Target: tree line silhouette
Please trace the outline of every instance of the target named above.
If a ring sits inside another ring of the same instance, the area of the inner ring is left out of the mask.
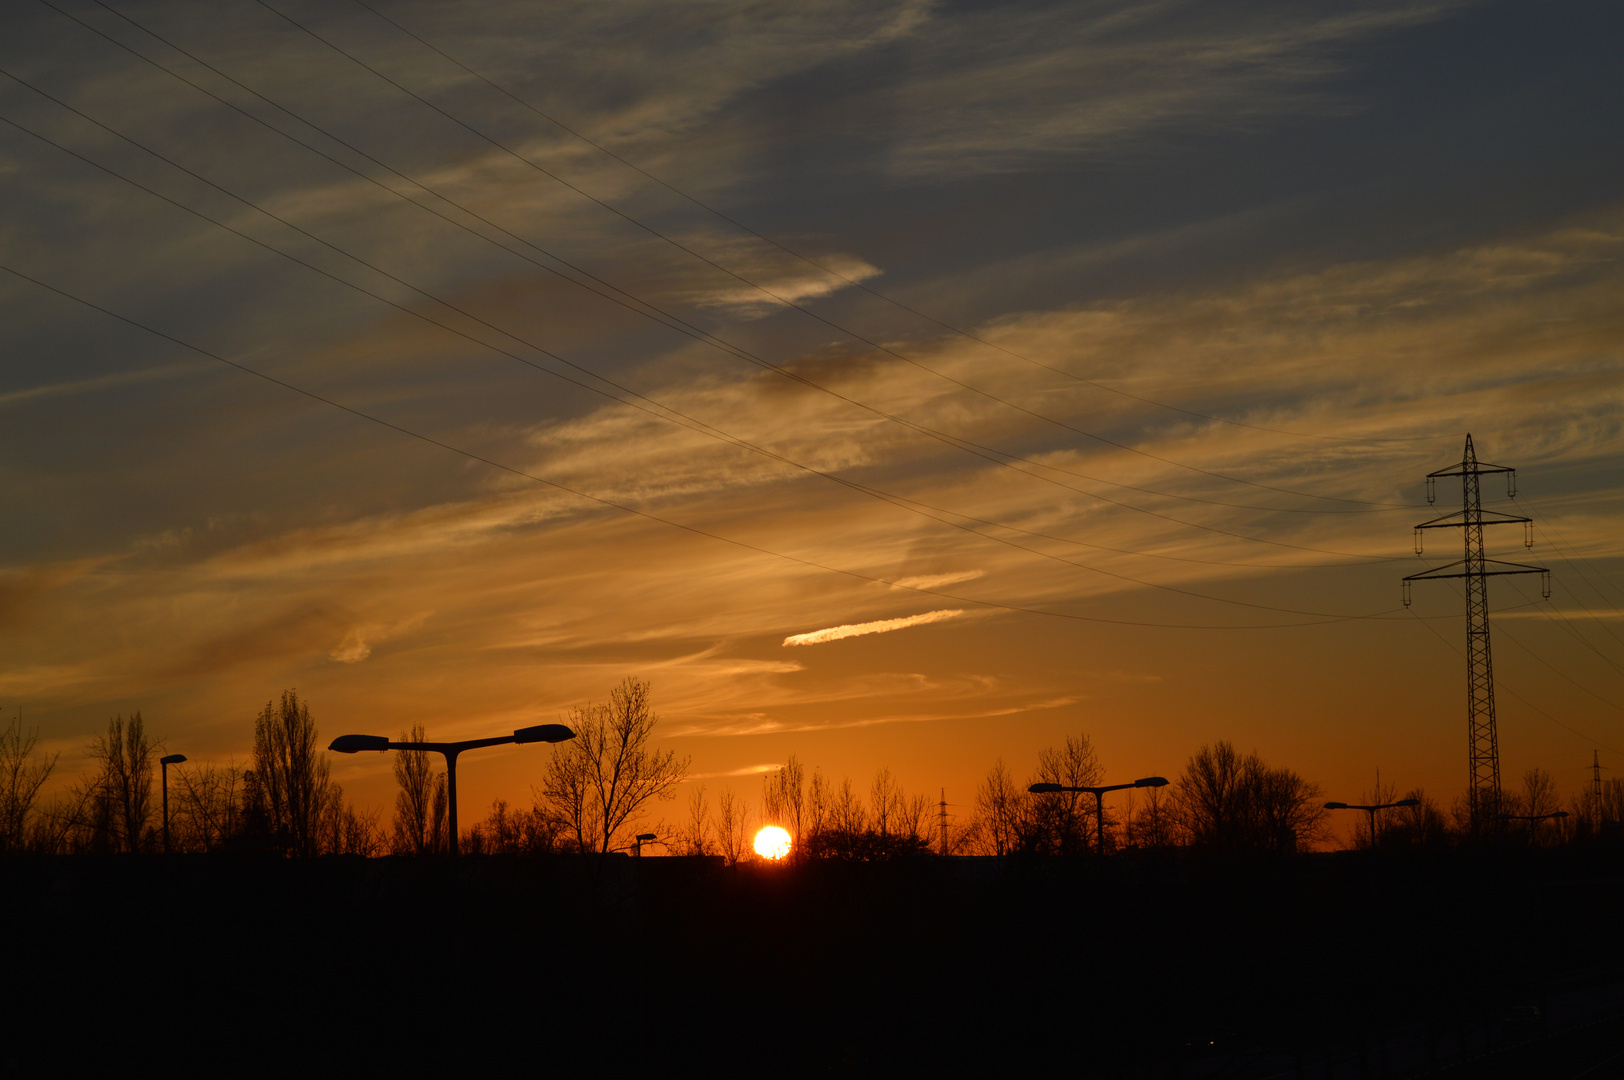
[[[1097,820],[1091,795],[1081,792],[1029,793],[1037,782],[1079,789],[1102,784],[1104,769],[1086,734],[1040,751],[1025,784],[999,759],[978,785],[969,814],[939,815],[927,796],[908,793],[888,768],[879,769],[865,793],[845,777],[836,782],[794,756],[764,776],[757,808],[727,788],[713,800],[703,784],[691,793],[685,821],[656,825],[658,840],[671,855],[718,856],[727,866],[750,860],[753,828],[775,824],[790,832],[792,860],[876,861],[927,855],[1092,857],[1100,853],[1181,848],[1281,856],[1320,847],[1332,838],[1321,786],[1222,740],[1199,747],[1168,787],[1128,790]],[[430,751],[394,750],[395,806],[388,828],[378,812],[354,806],[333,779],[308,705],[290,688],[256,715],[249,763],[174,765],[170,780],[170,848],[179,853],[256,852],[289,855],[435,855],[448,851],[447,777]],[[626,851],[657,803],[670,799],[686,777],[690,760],[651,745],[658,719],[648,682],[628,677],[612,689],[606,702],[576,706],[566,719],[577,737],[554,748],[525,808],[497,798],[484,818],[461,833],[460,850],[472,854],[535,855]],[[155,776],[162,747],[139,712],[115,716],[85,748],[91,769],[51,800],[40,798],[59,756],[36,752],[38,733],[23,726],[20,711],[0,729],[0,853],[142,853],[162,847]],[[1383,812],[1375,833],[1363,814],[1351,824],[1355,848],[1445,848],[1474,838],[1464,793],[1446,810],[1423,789],[1400,790],[1378,779],[1360,798],[1370,804],[1412,802]],[[1616,834],[1624,813],[1624,780],[1613,779],[1571,798],[1563,821],[1506,821],[1492,832],[1501,843],[1549,846]],[[1552,775],[1535,767],[1502,797],[1499,813],[1542,818],[1563,807]],[[400,741],[426,741],[418,724],[400,735]]]

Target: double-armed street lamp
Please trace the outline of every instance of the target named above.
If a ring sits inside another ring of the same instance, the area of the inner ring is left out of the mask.
[[[163,853],[167,855],[170,851],[169,812],[167,790],[167,767],[172,764],[177,765],[186,761],[185,755],[179,754],[172,754],[160,757],[161,774],[163,827],[162,832],[162,845]]]
[[[1351,804],[1333,801],[1324,804],[1324,808],[1328,810],[1349,809],[1367,811],[1370,815],[1373,849],[1378,846],[1377,817],[1377,812],[1385,809],[1401,807],[1413,807],[1419,805],[1419,800],[1415,798],[1406,798],[1395,802],[1371,805]]]
[[[1094,794],[1096,800],[1097,826],[1097,849],[1100,854],[1104,853],[1103,809],[1103,795],[1109,792],[1126,789],[1167,786],[1168,782],[1164,777],[1152,776],[1121,784],[1100,786],[1067,786],[1054,783],[1037,783],[1030,786],[1029,792],[1035,794],[1045,794],[1066,792]]]
[[[575,737],[575,733],[565,725],[545,724],[515,730],[511,735],[451,742],[391,741],[387,737],[366,735],[343,735],[333,740],[328,749],[336,752],[351,753],[366,751],[407,750],[440,752],[447,761],[447,787],[449,814],[449,852],[452,857],[458,856],[458,833],[456,767],[458,755],[466,750],[510,743],[558,743]]]
[[[1530,836],[1535,835],[1535,831],[1538,827],[1538,823],[1545,820],[1555,820],[1559,821],[1570,816],[1567,811],[1559,810],[1551,813],[1535,815],[1527,815],[1504,813],[1499,813],[1495,815],[1496,820],[1506,821],[1515,820],[1521,820],[1529,823]]]

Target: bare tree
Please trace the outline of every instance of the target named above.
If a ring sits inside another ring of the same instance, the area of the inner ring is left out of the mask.
[[[649,683],[629,677],[612,690],[607,705],[590,705],[572,710],[569,723],[577,737],[559,746],[550,757],[542,793],[554,811],[573,833],[580,851],[608,852],[623,843],[627,833],[634,832],[639,815],[651,800],[673,798],[675,788],[687,774],[688,758],[678,759],[672,751],[650,750],[648,743],[658,718],[650,706]]]
[[[1416,806],[1398,807],[1389,812],[1392,816],[1384,827],[1384,842],[1399,846],[1437,847],[1446,842],[1448,831],[1447,822],[1436,801],[1427,795],[1423,789],[1415,788],[1405,793],[1403,799],[1416,799]]]
[[[814,770],[808,788],[806,815],[806,832],[808,840],[814,842],[830,827],[832,793],[820,770]]]
[[[318,748],[317,731],[306,704],[302,703],[293,689],[283,691],[279,704],[268,702],[255,722],[252,779],[246,787],[256,813],[273,836],[275,844],[296,855],[309,856],[320,853],[319,825],[335,793],[331,788],[327,760]]]
[[[1270,769],[1255,752],[1243,758],[1227,740],[1199,748],[1174,788],[1182,827],[1192,844],[1226,850],[1259,849],[1283,854],[1322,837],[1325,811],[1320,803],[1321,789],[1288,769]]]
[[[1176,817],[1171,799],[1159,788],[1146,788],[1142,794],[1142,803],[1131,812],[1133,842],[1140,847],[1153,848],[1163,848],[1175,845],[1179,839]]]
[[[1322,788],[1286,768],[1268,768],[1255,753],[1248,758],[1247,783],[1250,798],[1253,845],[1278,854],[1286,854],[1319,841],[1325,836]]]
[[[736,865],[749,852],[748,815],[748,804],[737,800],[729,788],[723,791],[718,801],[718,809],[716,821],[716,831],[721,853],[729,867]]]
[[[57,760],[57,754],[34,756],[34,749],[38,736],[37,730],[23,730],[20,710],[0,731],[0,854],[12,854],[28,847],[30,817],[41,789],[51,775]]]
[[[870,789],[870,819],[873,831],[883,838],[888,838],[895,829],[904,799],[904,794],[887,767],[881,769],[876,775]]]
[[[1624,822],[1624,778],[1609,778],[1603,782],[1599,801],[1600,827],[1605,828]]]
[[[1369,805],[1384,805],[1396,801],[1396,788],[1392,783],[1382,784],[1378,770],[1373,788],[1360,794],[1360,802]],[[1354,821],[1354,844],[1356,848],[1369,849],[1377,846],[1378,837],[1372,834],[1370,814],[1366,813],[1357,816]]]
[[[1545,770],[1536,767],[1525,771],[1523,778],[1523,789],[1520,800],[1521,813],[1537,817],[1553,814],[1560,808],[1560,798],[1555,782],[1550,773]],[[1530,843],[1543,844],[1553,833],[1559,837],[1561,832],[1544,826],[1544,822],[1532,821],[1526,823]]]
[[[446,855],[449,851],[448,800],[448,783],[446,774],[442,772],[436,775],[433,784],[430,812],[428,851],[437,855]]]
[[[930,843],[931,823],[931,803],[924,794],[901,797],[896,821],[896,832],[899,837],[917,844],[928,850]]]
[[[461,851],[471,854],[531,855],[549,854],[559,850],[560,824],[537,805],[526,811],[513,811],[505,799],[493,800],[490,816],[466,832],[459,841]]]
[[[422,750],[396,750],[393,760],[393,772],[398,786],[393,822],[393,848],[397,853],[422,855],[432,850],[435,827],[433,806],[436,778],[431,752]],[[414,725],[409,732],[402,732],[399,742],[425,742],[426,735],[422,725]]]
[[[339,785],[332,784],[318,824],[317,846],[321,853],[371,857],[382,854],[386,848],[383,830],[379,822],[379,812],[372,810],[360,810],[344,802]]]
[[[176,769],[175,802],[171,823],[174,850],[190,852],[206,852],[218,849],[240,831],[242,819],[242,790],[243,770],[233,763],[223,767],[191,764]]]
[[[843,778],[841,786],[836,792],[830,806],[830,831],[850,837],[856,836],[866,831],[869,826],[868,814],[861,799],[856,794],[848,778]]]
[[[980,848],[987,854],[1004,855],[1019,850],[1024,832],[1026,794],[1018,789],[1003,762],[1000,758],[978,788],[976,794],[976,807]]]
[[[1182,823],[1194,845],[1211,847],[1239,847],[1246,824],[1247,811],[1244,787],[1244,761],[1228,741],[1220,741],[1214,746],[1203,746],[1190,760],[1175,789]]]
[[[700,785],[691,795],[688,803],[689,819],[678,834],[677,849],[680,854],[700,856],[710,855],[712,851],[710,809],[704,785]]]
[[[805,769],[793,753],[779,770],[763,775],[763,822],[778,825],[790,833],[792,840],[792,851],[798,858],[803,839],[806,811]]]
[[[97,764],[97,771],[90,783],[88,805],[91,815],[92,847],[103,850],[136,852],[144,849],[152,813],[152,786],[159,745],[148,738],[141,713],[136,710],[127,721],[120,715],[110,720],[107,733],[92,740],[87,749],[90,756]]]
[[[1098,838],[1090,838],[1094,830],[1093,795],[1068,791],[1050,794],[1032,802],[1029,809],[1031,820],[1027,846],[1036,850],[1059,854],[1081,854],[1095,849]],[[1031,781],[1057,784],[1067,788],[1097,786],[1101,783],[1102,771],[1087,734],[1068,736],[1064,746],[1046,748],[1039,753],[1037,771]]]

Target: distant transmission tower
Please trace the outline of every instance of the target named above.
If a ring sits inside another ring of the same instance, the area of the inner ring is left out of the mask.
[[[1403,602],[1407,608],[1411,604],[1410,582],[1421,580],[1463,578],[1466,583],[1467,650],[1467,704],[1469,748],[1469,804],[1473,833],[1480,833],[1500,807],[1501,789],[1486,582],[1487,576],[1541,573],[1543,597],[1550,597],[1549,569],[1484,558],[1483,529],[1485,525],[1524,523],[1524,546],[1533,547],[1532,519],[1481,510],[1480,476],[1496,473],[1508,475],[1508,498],[1516,496],[1515,469],[1478,462],[1470,434],[1466,436],[1462,463],[1427,474],[1427,502],[1436,502],[1436,478],[1460,476],[1462,480],[1463,509],[1415,526],[1415,552],[1422,555],[1422,530],[1434,528],[1463,528],[1464,559],[1438,568],[1403,578]]]
[[[940,854],[945,857],[949,852],[947,818],[948,805],[945,799],[945,786],[941,791],[941,800],[939,804],[939,840]]]
[[[1590,787],[1590,796],[1592,820],[1595,828],[1599,829],[1603,820],[1602,808],[1603,804],[1603,789],[1601,773],[1602,768],[1599,763],[1599,752],[1593,749],[1593,776]]]

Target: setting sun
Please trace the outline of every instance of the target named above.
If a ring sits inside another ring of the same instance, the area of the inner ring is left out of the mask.
[[[756,835],[754,842],[754,851],[763,858],[770,860],[782,859],[789,853],[791,846],[791,838],[787,831],[777,826],[769,826],[760,830]]]

